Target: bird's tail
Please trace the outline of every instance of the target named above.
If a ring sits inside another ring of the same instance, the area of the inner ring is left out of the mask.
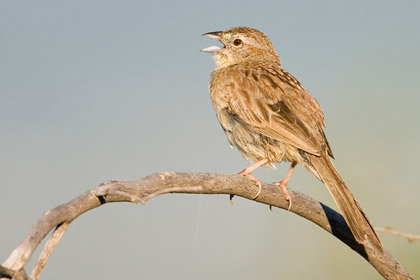
[[[363,244],[368,239],[373,246],[383,252],[384,250],[383,246],[373,226],[370,222],[367,216],[335,168],[328,155],[320,156],[308,155],[313,166],[328,189],[341,212],[352,233],[357,241]]]

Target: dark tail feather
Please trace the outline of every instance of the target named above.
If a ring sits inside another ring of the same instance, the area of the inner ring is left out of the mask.
[[[309,158],[313,166],[328,189],[340,210],[344,218],[352,232],[356,240],[360,243],[364,243],[367,238],[373,246],[383,252],[384,250],[383,246],[373,226],[370,222],[367,216],[339,174],[328,156],[326,155],[320,157],[312,155],[307,155]]]

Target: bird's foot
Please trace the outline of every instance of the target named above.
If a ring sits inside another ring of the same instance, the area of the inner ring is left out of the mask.
[[[260,180],[255,177],[246,169],[245,169],[238,174],[240,174],[249,178],[258,186],[258,191],[256,195],[253,199],[255,200],[260,195],[262,187],[261,184]]]
[[[290,211],[292,204],[292,200],[289,192],[287,186],[287,182],[283,182],[285,181],[284,179],[280,182],[276,182],[272,184],[279,186],[284,194],[286,199],[289,203],[288,211]]]

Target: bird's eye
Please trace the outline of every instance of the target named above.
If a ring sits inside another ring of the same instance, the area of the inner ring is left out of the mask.
[[[242,44],[242,40],[238,39],[235,39],[233,43],[235,46],[238,46]]]

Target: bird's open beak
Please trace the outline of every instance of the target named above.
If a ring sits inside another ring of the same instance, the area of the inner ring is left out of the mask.
[[[216,31],[214,32],[210,32],[202,34],[202,36],[204,36],[212,38],[219,40],[221,37],[222,31]]]
[[[204,36],[216,39],[220,41],[222,33],[222,31],[218,31],[214,32],[209,32],[201,35]],[[223,48],[216,46],[212,46],[205,48],[199,51],[203,52],[214,53],[219,51]]]

